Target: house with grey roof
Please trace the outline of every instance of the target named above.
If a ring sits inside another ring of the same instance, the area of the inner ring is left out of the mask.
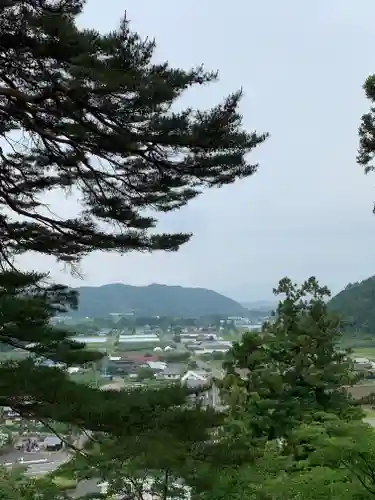
[[[197,389],[197,393],[192,395],[190,398],[191,401],[200,403],[204,406],[210,406],[215,408],[220,406],[220,391],[211,375],[204,371],[192,370],[188,370],[181,378],[181,383],[191,390]]]
[[[146,364],[148,367],[156,372],[162,372],[167,369],[167,363],[162,361],[157,361],[149,360],[151,361],[147,361]]]
[[[157,373],[157,378],[160,380],[166,380],[177,381],[181,379],[181,378],[184,374],[186,370],[186,368],[183,364],[179,364],[175,363],[177,364],[168,364],[165,369],[158,374]]]
[[[45,449],[47,451],[58,451],[62,449],[63,447],[63,443],[61,439],[56,436],[52,435],[46,437],[45,438],[41,444],[41,447]]]

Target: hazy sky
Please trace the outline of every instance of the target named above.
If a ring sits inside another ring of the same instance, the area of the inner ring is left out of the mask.
[[[208,69],[219,69],[220,83],[186,96],[185,103],[200,107],[212,106],[228,93],[242,86],[245,94],[242,104],[245,125],[249,130],[268,131],[272,137],[259,148],[253,158],[261,164],[255,177],[223,189],[208,192],[186,208],[163,219],[162,229],[192,231],[196,235],[176,254],[131,255],[122,257],[111,254],[94,254],[83,261],[84,283],[93,285],[114,282],[142,285],[154,282],[211,288],[238,299],[248,300],[268,298],[278,279],[286,275],[298,281],[313,275],[337,292],[350,281],[361,280],[375,273],[375,218],[372,214],[372,203],[375,198],[374,176],[366,177],[355,162],[358,126],[361,114],[369,107],[363,97],[362,85],[367,75],[375,71],[375,0],[317,0],[313,2],[264,0],[258,1],[191,0],[187,2],[172,0],[90,0],[81,24],[104,31],[115,28],[126,9],[133,28],[145,36],[155,37],[158,45],[156,58],[178,66],[189,67],[203,62]],[[52,270],[53,276],[64,282],[79,284],[51,260],[35,256],[22,259],[29,266]],[[62,200],[63,210],[69,210],[69,202]]]

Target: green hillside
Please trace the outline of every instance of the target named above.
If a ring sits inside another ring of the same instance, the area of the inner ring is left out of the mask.
[[[330,309],[341,314],[345,321],[345,328],[347,331],[367,333],[371,333],[375,335],[375,275],[359,283],[350,284],[342,291],[332,298],[329,304]]]
[[[109,284],[98,287],[81,287],[77,289],[80,295],[80,304],[78,312],[74,316],[87,317],[104,317],[112,313],[120,313],[133,312],[139,316],[167,316],[196,317],[212,315],[222,315],[245,316],[248,310],[235,301],[211,290],[199,288],[188,288],[177,286],[171,286],[155,284],[143,287],[132,286],[123,284]]]

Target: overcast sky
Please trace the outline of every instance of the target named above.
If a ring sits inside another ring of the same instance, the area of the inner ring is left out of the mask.
[[[268,299],[277,280],[286,275],[299,281],[313,274],[336,293],[349,282],[361,280],[375,273],[375,218],[372,214],[372,203],[375,198],[374,176],[365,176],[355,161],[357,145],[357,130],[361,114],[368,108],[361,88],[367,75],[375,71],[375,0],[317,0],[313,2],[260,0],[191,0],[187,2],[172,0],[89,0],[81,25],[105,31],[115,28],[126,9],[133,28],[142,35],[155,38],[157,42],[156,58],[186,68],[203,62],[208,69],[219,69],[221,77],[219,83],[186,97],[186,105],[208,107],[218,102],[228,93],[242,86],[245,92],[242,107],[246,129],[270,132],[271,137],[253,156],[261,165],[254,177],[222,189],[208,192],[182,210],[163,221],[162,229],[194,232],[194,238],[176,254],[131,255],[122,257],[111,254],[94,254],[83,261],[84,284],[94,285],[115,282],[143,285],[154,282],[211,288],[240,300]],[[52,270],[53,277],[72,284],[81,284],[47,258],[34,256],[23,259],[28,266]],[[68,202],[61,199],[62,209],[68,209]]]

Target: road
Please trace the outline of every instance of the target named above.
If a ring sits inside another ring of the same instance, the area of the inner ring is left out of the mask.
[[[41,476],[52,472],[65,463],[70,459],[65,457],[58,457],[58,460],[49,461],[42,463],[37,463],[29,465],[26,471],[26,475],[31,476]],[[26,463],[23,465],[27,465]]]
[[[20,466],[26,466],[27,468],[26,474],[30,476],[37,476],[49,473],[55,470],[60,466],[68,461],[72,456],[65,452],[44,452],[26,453],[23,451],[14,450],[0,457],[0,465],[4,465],[9,467]],[[23,457],[23,463],[21,460]]]

